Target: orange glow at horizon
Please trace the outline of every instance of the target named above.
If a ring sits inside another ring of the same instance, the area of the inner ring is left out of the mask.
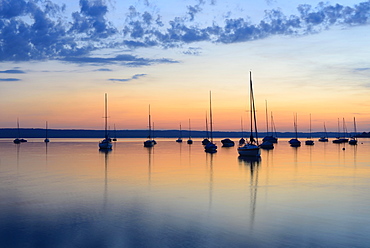
[[[114,93],[108,95],[108,120],[111,130],[115,124],[117,130],[144,129],[148,129],[148,106],[151,105],[151,116],[157,130],[178,129],[181,122],[183,130],[188,129],[188,121],[191,120],[191,130],[205,130],[205,123],[206,113],[209,123],[209,100],[207,96],[202,99],[198,99],[179,102],[175,101],[174,97],[161,102],[158,98],[152,101],[127,97]],[[104,113],[104,94],[96,93],[85,95],[76,93],[69,95],[68,99],[63,98],[49,98],[31,105],[24,100],[21,105],[27,106],[15,112],[11,107],[3,110],[3,127],[15,128],[17,116],[19,117],[22,128],[43,128],[48,120],[50,128],[104,129],[103,117]],[[293,114],[298,113],[298,132],[305,132],[309,131],[309,115],[312,115],[312,132],[323,132],[324,121],[328,132],[336,132],[338,119],[345,119],[347,128],[350,133],[353,129],[353,117],[356,117],[357,131],[370,131],[370,114],[366,113],[367,105],[361,106],[360,101],[353,103],[338,103],[328,104],[324,101],[315,101],[309,106],[299,102],[293,105],[288,102],[274,100],[268,102],[268,114],[269,122],[272,111],[277,132],[293,132]],[[226,101],[218,99],[214,93],[212,104],[214,131],[241,131],[241,119],[243,119],[243,131],[249,131],[249,114],[246,98],[233,101]],[[264,99],[256,101],[258,126],[259,131],[266,131],[266,116]],[[354,105],[361,114],[351,113]],[[271,132],[271,122],[269,126]]]

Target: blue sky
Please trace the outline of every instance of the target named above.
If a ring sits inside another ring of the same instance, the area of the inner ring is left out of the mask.
[[[350,122],[355,115],[360,130],[370,130],[370,116],[368,95],[370,85],[369,36],[370,1],[259,1],[192,1],[188,0],[176,1],[45,1],[3,0],[0,9],[0,65],[1,127],[13,127],[18,117],[24,127],[41,127],[47,119],[54,128],[102,128],[103,93],[108,92],[110,105],[110,121],[122,129],[146,128],[147,106],[151,103],[157,127],[161,129],[177,128],[179,122],[187,123],[188,118],[193,119],[195,129],[204,129],[204,116],[207,109],[208,90],[212,90],[214,96],[215,128],[221,130],[238,130],[247,108],[247,85],[249,70],[253,71],[260,124],[263,130],[265,100],[269,101],[269,107],[281,131],[291,131],[294,112],[302,119],[301,131],[306,131],[308,117],[311,112],[315,131],[321,131],[324,122],[335,131],[337,119],[345,118]]]

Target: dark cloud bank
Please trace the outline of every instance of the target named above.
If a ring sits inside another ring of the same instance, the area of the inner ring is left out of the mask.
[[[172,63],[177,62],[167,59],[154,60],[127,55],[122,55],[112,58],[90,57],[90,52],[103,48],[131,48],[159,46],[168,48],[173,47],[178,47],[200,41],[223,43],[243,42],[265,38],[274,35],[300,35],[318,32],[334,25],[348,26],[370,24],[370,1],[362,2],[353,6],[331,5],[321,3],[314,7],[306,4],[297,5],[298,15],[285,16],[281,10],[272,10],[266,11],[265,18],[258,23],[251,23],[247,17],[225,19],[222,24],[215,23],[211,26],[203,27],[197,23],[197,16],[202,14],[205,1],[201,1],[196,5],[187,7],[183,16],[175,18],[164,24],[160,16],[155,16],[146,11],[140,12],[133,7],[121,14],[128,14],[123,28],[119,29],[107,20],[108,6],[101,0],[80,0],[80,9],[67,18],[73,21],[66,21],[65,10],[66,6],[54,4],[50,1],[26,0],[1,0],[0,9],[0,61],[21,61],[54,59],[74,63],[104,64],[117,63],[122,63],[129,66],[141,66],[156,63]]]

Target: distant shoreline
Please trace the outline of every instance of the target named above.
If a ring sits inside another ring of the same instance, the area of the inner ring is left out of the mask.
[[[48,129],[48,138],[100,138],[104,137],[104,130],[67,129]],[[118,130],[115,132],[110,130],[110,137],[125,138],[146,138],[148,135],[148,130]],[[20,138],[45,138],[46,134],[46,130],[41,128],[21,128],[19,131]],[[234,138],[249,137],[249,132],[224,131],[213,131],[213,137],[218,138]],[[156,130],[152,136],[158,138],[179,138],[180,130]],[[2,128],[0,131],[0,138],[14,138],[18,137],[18,129],[14,128]],[[325,136],[325,132],[312,132],[311,134],[303,132],[298,132],[298,138],[317,137]],[[276,137],[286,138],[295,137],[295,132],[277,132]],[[202,138],[207,136],[205,131],[191,131],[191,137],[196,138]],[[357,135],[357,137],[370,138],[370,132],[364,132]],[[338,133],[334,132],[328,132],[327,134],[329,138],[334,138],[338,136]],[[182,130],[182,137],[184,138],[189,137],[189,131],[186,130]],[[259,132],[258,134],[260,138],[267,136],[266,132]]]

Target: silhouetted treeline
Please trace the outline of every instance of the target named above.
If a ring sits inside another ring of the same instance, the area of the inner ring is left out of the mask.
[[[100,138],[104,137],[104,130],[91,130],[69,129],[48,129],[48,138]],[[110,133],[110,137],[125,138],[144,138],[148,137],[148,130],[117,130],[116,132],[112,131]],[[19,130],[19,138],[43,138],[47,135],[45,129],[33,129],[23,128]],[[218,138],[226,138],[224,137],[233,138],[248,137],[249,133],[236,132],[214,131],[213,133],[213,137]],[[180,130],[156,130],[152,135],[153,137],[164,138],[177,138],[180,134]],[[18,129],[12,128],[0,129],[0,138],[14,138],[18,137]],[[203,138],[207,136],[206,131],[197,131],[191,130],[191,137],[196,138]],[[278,132],[276,136],[283,138],[295,137],[295,132]],[[320,137],[326,134],[322,132],[314,132],[310,134],[313,137]],[[298,133],[298,137],[303,138],[309,137],[310,133]],[[189,132],[186,130],[182,130],[182,137],[185,138],[189,137]],[[370,133],[364,133],[357,135],[360,137],[370,137]],[[328,137],[335,137],[338,135],[336,132],[328,133]],[[266,132],[258,132],[259,138],[266,136]]]

